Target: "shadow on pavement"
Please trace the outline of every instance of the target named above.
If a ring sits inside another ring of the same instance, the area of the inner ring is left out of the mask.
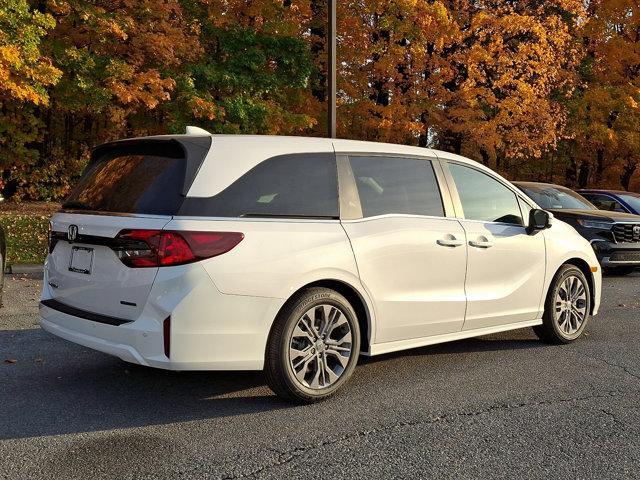
[[[0,434],[0,439],[53,435],[189,421],[208,418],[242,415],[292,406],[279,400],[265,385],[262,372],[171,372],[128,364],[108,355],[92,351],[57,338],[39,329],[0,331]],[[3,363],[8,357],[17,361],[12,364]]]
[[[0,331],[0,362],[10,357],[18,360],[12,364],[0,363],[0,433],[0,439],[33,437],[136,427],[242,415],[280,409],[301,408],[281,401],[266,387],[262,372],[172,372],[137,366],[123,362],[116,358],[78,346],[55,337],[39,329]],[[370,358],[362,357],[360,363],[364,366],[389,359],[413,356],[431,357],[444,354],[535,348],[542,344],[531,339],[531,333],[521,334],[511,332],[507,338],[485,337],[427,347]],[[395,362],[390,368],[403,370]],[[404,375],[408,372],[396,371],[393,375]]]

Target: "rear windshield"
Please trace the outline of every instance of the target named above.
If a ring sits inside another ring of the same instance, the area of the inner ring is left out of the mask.
[[[102,147],[96,150],[96,155],[79,182],[63,205],[64,209],[117,213],[129,213],[171,215],[176,214],[183,201],[182,191],[184,184],[187,164],[183,149],[178,142],[138,142],[134,144],[115,144],[111,147]]]

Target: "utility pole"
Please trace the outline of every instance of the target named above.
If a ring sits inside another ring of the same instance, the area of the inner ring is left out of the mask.
[[[327,63],[327,85],[328,93],[327,97],[328,105],[328,111],[327,125],[329,138],[336,138],[336,103],[337,99],[336,88],[336,47],[337,43],[336,38],[336,0],[327,0],[328,6],[328,32],[327,44],[328,48]]]

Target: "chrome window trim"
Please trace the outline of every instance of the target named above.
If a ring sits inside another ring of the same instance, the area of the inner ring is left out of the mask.
[[[438,216],[420,215],[412,214],[390,213],[392,214],[385,214],[368,217],[365,217],[357,219],[341,220],[342,223],[360,223],[373,220],[378,220],[388,218],[414,218],[418,219],[439,220],[446,220],[454,222],[460,220],[454,217]]]
[[[171,221],[180,221],[184,220],[189,221],[203,221],[240,222],[256,222],[271,223],[275,222],[296,223],[332,223],[339,224],[341,220],[337,219],[305,218],[297,218],[275,217],[268,218],[252,217],[217,217],[195,216],[174,216]]]

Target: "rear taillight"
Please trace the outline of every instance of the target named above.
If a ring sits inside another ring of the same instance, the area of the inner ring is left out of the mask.
[[[234,248],[244,237],[243,233],[235,232],[211,232],[144,230],[123,230],[116,236],[114,249],[122,262],[126,265],[133,268],[172,266],[189,263],[213,257],[227,252]]]

